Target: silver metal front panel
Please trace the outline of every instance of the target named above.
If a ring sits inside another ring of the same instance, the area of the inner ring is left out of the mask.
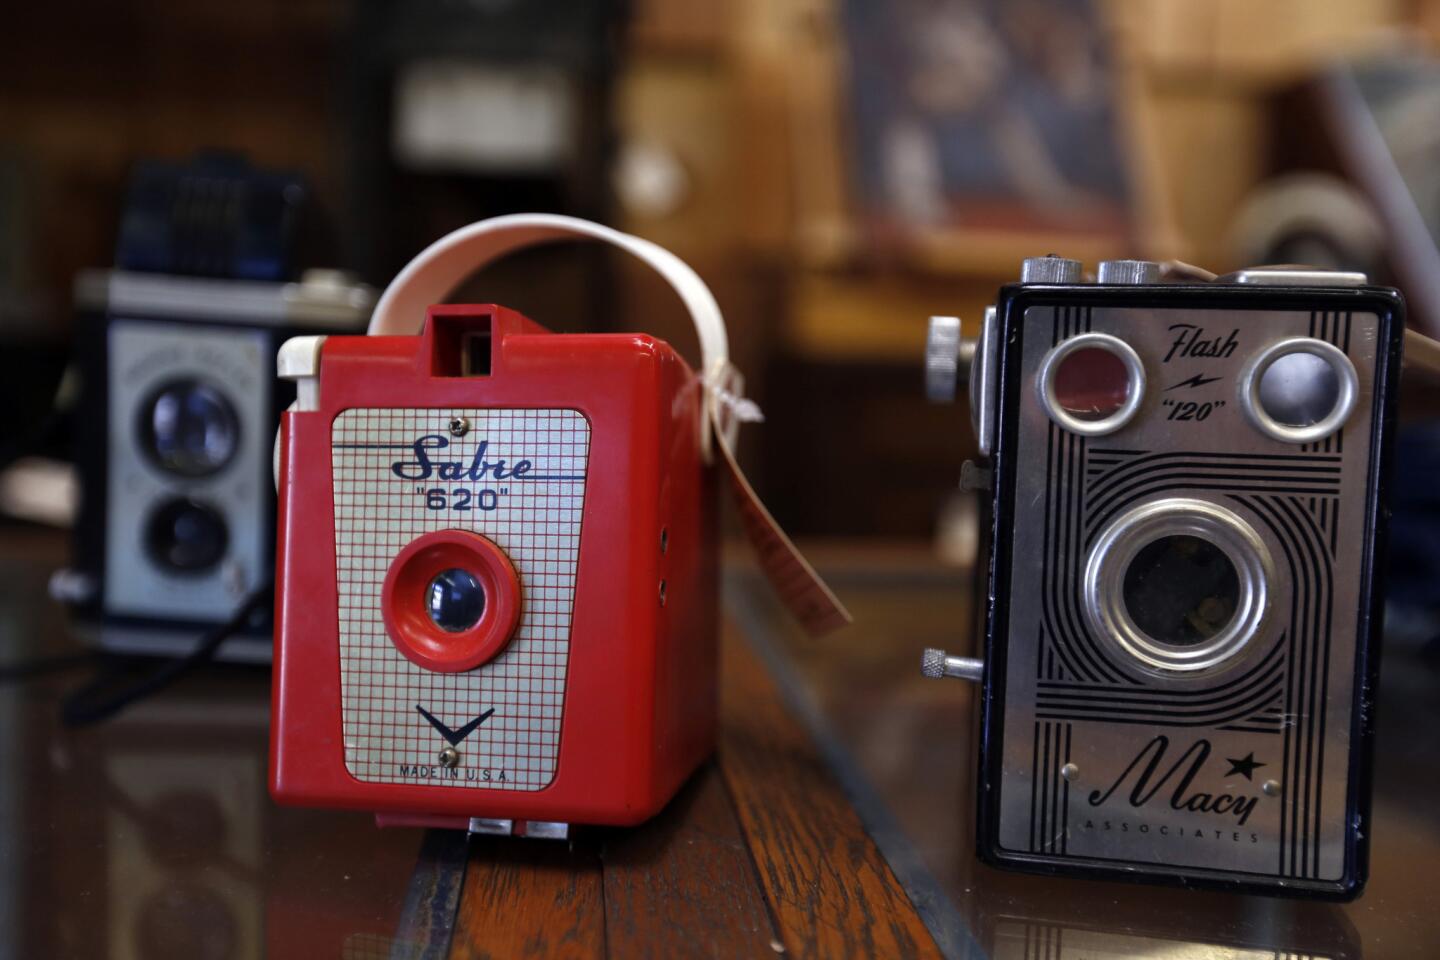
[[[107,613],[173,619],[225,620],[268,573],[271,518],[263,468],[269,461],[274,426],[269,420],[273,355],[266,353],[266,334],[253,329],[115,320],[109,330],[108,464],[104,606]],[[214,475],[186,478],[164,471],[144,454],[140,435],[141,405],[164,383],[190,378],[211,387],[228,401],[238,422],[238,445],[230,461]],[[226,521],[229,546],[213,568],[195,573],[177,573],[156,562],[146,549],[146,526],[158,506],[176,497],[192,498],[211,507]]]
[[[332,447],[342,704],[346,770],[361,781],[531,792],[548,786],[557,772],[590,438],[589,420],[573,409],[362,409],[345,410],[333,422]],[[408,660],[391,641],[381,611],[381,589],[394,557],[418,536],[443,529],[469,530],[490,539],[509,557],[521,582],[521,618],[509,643],[497,657],[475,669],[456,673],[430,671]],[[431,451],[438,472],[443,461],[468,466],[478,457],[531,462],[533,470],[525,479],[441,480],[427,469],[423,480],[399,477],[397,464],[413,478],[418,461],[413,446],[425,436],[445,440],[443,453]],[[454,730],[473,724],[472,733],[457,745],[460,761],[449,769],[436,761],[446,741],[419,708]],[[471,424],[462,438],[448,435],[446,425],[457,416]]]
[[[1032,307],[1024,318],[1023,356],[1005,376],[1019,376],[1016,440],[1014,523],[1008,594],[996,599],[1008,612],[998,843],[1005,851],[1103,860],[1114,866],[1217,869],[1277,878],[1340,879],[1344,871],[1346,801],[1371,434],[1378,323],[1375,315],[1264,311]],[[1149,502],[1189,497],[1218,504],[1253,528],[1278,571],[1268,589],[1269,614],[1244,650],[1212,668],[1194,672],[1166,671],[1144,664],[1097,632],[1085,614],[1082,583],[1091,549],[1114,519]],[[1348,355],[1359,375],[1358,403],[1340,433],[1314,443],[1290,444],[1263,435],[1241,411],[1237,380],[1247,359],[1277,340],[1306,335],[1335,344]],[[1109,333],[1135,347],[1149,382],[1138,413],[1120,431],[1097,437],[1076,436],[1053,423],[1043,409],[1034,382],[1046,353],[1065,338],[1088,332]],[[1196,348],[1175,347],[1183,334]]]

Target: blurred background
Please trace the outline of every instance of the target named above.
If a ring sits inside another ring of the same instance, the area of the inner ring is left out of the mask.
[[[1430,52],[1440,34],[1440,3],[1418,0],[1324,2],[999,0],[633,0],[508,0],[152,2],[55,0],[9,23],[0,42],[0,416],[6,450],[66,457],[67,424],[36,438],[34,428],[54,408],[77,328],[76,277],[85,269],[115,267],[137,164],[223,157],[296,178],[305,191],[282,261],[289,280],[308,267],[340,268],[379,288],[427,242],[471,220],[511,211],[556,211],[603,220],[672,248],[711,283],[729,319],[740,365],[770,420],[745,438],[745,464],[781,523],[799,536],[927,538],[973,442],[963,408],[927,408],[919,384],[926,316],[959,313],[971,331],[998,284],[1016,278],[1021,257],[1055,251],[1093,264],[1103,257],[1181,258],[1217,271],[1274,259],[1358,266],[1405,289],[1420,328],[1440,325],[1440,72]],[[472,283],[473,296],[517,307],[553,328],[658,331],[694,357],[693,336],[667,289],[634,263],[578,247],[523,255]],[[172,259],[169,272],[218,272]]]

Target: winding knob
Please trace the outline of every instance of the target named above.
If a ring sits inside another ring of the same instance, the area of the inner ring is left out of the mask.
[[[936,316],[930,318],[927,336],[925,360],[926,368],[926,396],[932,403],[949,403],[954,401],[960,381],[969,379],[970,366],[976,352],[977,338],[964,337],[961,332],[961,320],[957,317]]]
[[[1028,258],[1022,262],[1021,283],[1068,284],[1080,283],[1082,277],[1082,265],[1080,261],[1052,255]]]
[[[1156,262],[1140,260],[1109,260],[1100,263],[1098,269],[1098,282],[1102,284],[1139,285],[1158,283],[1160,279],[1160,265]]]
[[[928,648],[922,653],[921,671],[923,676],[933,679],[950,677],[979,682],[983,677],[984,664],[982,660],[948,655],[943,650]]]

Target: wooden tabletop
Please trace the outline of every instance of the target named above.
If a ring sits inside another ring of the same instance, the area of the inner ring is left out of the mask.
[[[447,879],[444,859],[457,857],[456,839],[432,838],[421,858],[393,956],[449,956],[452,960],[515,957],[939,957],[930,933],[805,728],[747,640],[732,625],[722,643],[722,729],[716,758],[699,771],[659,817],[638,828],[578,830],[570,843],[476,836],[464,843],[450,874],[464,879]]]
[[[920,648],[946,645],[961,653],[973,609],[966,572],[938,566],[922,549],[866,547],[815,557],[856,617],[854,627],[814,642],[791,625],[761,578],[737,563],[727,564],[722,678],[723,732],[716,756],[654,821],[635,829],[579,829],[572,843],[480,837],[414,828],[377,829],[367,812],[277,806],[266,794],[269,676],[265,669],[216,663],[101,725],[75,729],[60,724],[58,704],[95,666],[0,685],[0,876],[0,956],[88,958],[143,956],[388,960],[526,956],[995,956],[1430,957],[1440,934],[1432,874],[1440,853],[1440,735],[1433,720],[1439,670],[1434,657],[1396,637],[1387,642],[1378,721],[1371,882],[1362,900],[1342,905],[1005,873],[980,864],[974,854],[973,686],[923,680],[915,667]],[[0,647],[13,660],[75,653],[78,641],[44,593],[45,578],[67,555],[63,538],[43,531],[13,532],[0,546]]]
[[[495,957],[933,957],[942,953],[871,833],[874,820],[852,801],[861,788],[844,776],[798,676],[787,674],[777,636],[733,611],[721,644],[721,733],[717,751],[657,818],[635,829],[578,828],[570,842],[488,837],[413,828],[377,829],[367,813],[277,806],[265,795],[269,671],[216,663],[103,724],[73,730],[58,722],[60,699],[95,668],[87,660],[71,671],[0,686],[1,781],[0,826],[10,840],[0,866],[25,878],[0,897],[0,914],[19,919],[13,932],[0,925],[0,955],[43,956],[205,956],[414,960]],[[75,652],[79,644],[58,608],[44,600],[44,579],[66,556],[63,537],[39,530],[0,544],[0,644],[10,660]]]

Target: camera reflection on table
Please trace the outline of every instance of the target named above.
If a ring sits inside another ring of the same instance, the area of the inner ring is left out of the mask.
[[[1055,878],[997,871],[975,857],[975,686],[959,683],[936,684],[918,675],[918,650],[942,644],[962,654],[973,637],[973,569],[941,565],[921,546],[870,546],[819,551],[818,564],[857,618],[855,628],[828,641],[813,643],[787,628],[754,575],[731,568],[730,607],[741,627],[789,665],[800,699],[810,704],[851,784],[858,784],[858,806],[913,898],[935,902],[939,928],[957,931],[952,946],[994,957],[1267,957],[1286,953],[1325,958],[1419,955],[1439,929],[1426,905],[1424,876],[1440,847],[1440,834],[1420,812],[1434,783],[1435,741],[1405,734],[1419,726],[1435,677],[1409,650],[1388,652],[1378,744],[1371,883],[1361,900],[1347,905],[1113,882]]]
[[[73,672],[0,687],[0,826],[7,836],[0,859],[0,911],[0,955],[23,957],[191,957],[200,960],[388,956],[420,845],[422,830],[377,830],[370,815],[276,808],[266,789],[269,716],[269,669],[228,663],[197,671],[174,687],[99,725],[68,730],[59,723],[59,701],[84,678],[90,663]],[[59,608],[43,599],[46,572],[65,562],[65,537],[54,531],[11,530],[0,548],[0,639],[17,655],[48,655],[76,647]]]

